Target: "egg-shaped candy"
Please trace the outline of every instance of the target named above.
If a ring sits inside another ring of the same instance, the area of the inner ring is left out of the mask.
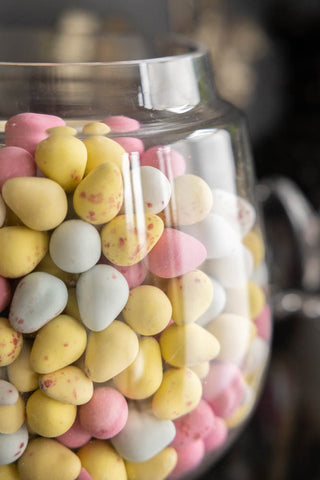
[[[44,272],[52,275],[58,278],[64,282],[68,287],[75,287],[79,274],[67,272],[59,268],[53,261],[49,253],[48,252],[34,270],[37,271]]]
[[[12,405],[16,403],[19,395],[17,390],[15,386],[12,384],[4,380],[0,380],[0,406],[7,405]]]
[[[19,459],[27,447],[28,441],[28,433],[27,429],[24,424],[20,429],[13,433],[9,434],[4,434],[0,433],[0,465],[6,465],[10,464],[14,462]],[[1,479],[1,473],[0,476]]]
[[[82,466],[90,476],[85,476],[85,480],[105,480],[106,478],[109,480],[127,480],[127,475],[124,462],[121,457],[108,442],[101,440],[93,439],[80,449],[77,454],[81,461]]]
[[[224,310],[226,302],[226,291],[219,282],[212,277],[209,277],[213,287],[213,298],[211,303],[208,308],[196,321],[199,325],[203,326],[207,325],[210,321],[218,315]]]
[[[98,262],[101,254],[101,247],[100,236],[94,226],[82,220],[78,220],[74,219],[63,222],[60,226],[55,229],[50,240],[49,251],[52,258],[58,267],[65,271],[72,273],[80,273],[90,269]]]
[[[0,405],[0,433],[9,434],[13,433],[20,429],[24,422],[25,418],[25,405],[23,400],[21,396],[19,395],[17,400],[14,404],[10,405]]]
[[[123,155],[126,154],[124,148],[112,139],[105,137],[101,135],[94,135],[88,137],[83,140],[83,144],[87,152],[87,161],[85,173],[87,174],[99,165],[103,163],[110,162],[114,164],[121,170],[122,166]]]
[[[123,115],[112,115],[108,117],[107,117],[102,120],[102,123],[106,124],[110,129],[112,133],[132,132],[135,131],[139,130],[140,126],[140,125],[139,121],[133,118]]]
[[[0,149],[0,189],[3,185],[9,178],[19,177],[36,176],[36,165],[32,155],[25,149],[17,146],[7,146]]]
[[[9,365],[17,358],[22,348],[23,342],[22,334],[13,329],[9,322],[6,318],[0,317],[0,336],[1,340],[0,347],[0,367],[4,366]]]
[[[163,173],[171,180],[173,178],[184,174],[186,169],[186,163],[185,159],[182,154],[168,145],[164,146],[155,146],[150,148],[141,154],[141,166],[148,166],[159,169]]]
[[[38,379],[39,375],[31,368],[30,361],[31,347],[31,343],[25,338],[23,342],[22,350],[16,360],[7,367],[7,371],[10,382],[12,382],[20,392],[30,392],[36,390],[38,387]]]
[[[9,316],[9,320],[14,329],[23,333],[28,333],[35,332],[50,320],[60,314],[64,309],[66,305],[68,296],[67,289],[63,281],[50,274],[43,272],[32,272],[20,281],[15,291],[10,308]]]
[[[76,405],[81,405],[88,402],[91,398],[93,394],[93,382],[86,376],[82,370],[75,366],[68,366],[59,370],[43,375],[39,376],[39,385],[41,390],[48,396],[61,402]]]
[[[147,213],[151,213],[156,214],[163,210],[167,205],[171,196],[171,188],[170,183],[166,176],[158,169],[150,166],[144,166],[138,167],[132,169],[131,173],[133,185],[133,189],[140,182],[135,182],[136,178],[140,179],[141,185],[141,192],[144,210]]]
[[[97,331],[101,331],[108,327],[113,320],[117,317],[124,307],[128,299],[129,293],[129,287],[123,275],[111,266],[98,264],[86,272],[80,275],[76,288],[76,292],[80,314],[83,322],[90,330]]]
[[[4,465],[0,465],[0,479],[3,480],[21,480],[19,476],[19,474],[16,465],[12,463],[13,464]]]
[[[166,447],[159,453],[150,459],[144,462],[131,462],[127,461],[125,462],[126,468],[128,475],[128,480],[135,480],[139,478],[143,478],[145,480],[163,480],[168,477],[174,468],[177,462],[177,454],[175,449],[171,447]]]

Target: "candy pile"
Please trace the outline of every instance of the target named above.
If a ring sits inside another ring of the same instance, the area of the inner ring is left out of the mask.
[[[254,208],[247,200],[224,190],[211,190],[203,179],[188,172],[183,155],[173,148],[152,146],[145,151],[141,139],[124,134],[140,129],[138,121],[125,117],[110,117],[100,122],[87,123],[80,133],[58,117],[24,112],[7,121],[5,145],[0,151],[0,337],[0,477],[9,480],[160,480],[177,478],[197,467],[207,453],[223,447],[229,432],[242,424],[252,408],[267,359],[270,334],[270,313],[264,290],[264,245],[257,227]]]

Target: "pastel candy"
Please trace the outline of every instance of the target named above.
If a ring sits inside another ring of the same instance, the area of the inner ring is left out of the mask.
[[[105,135],[109,133],[110,133],[110,129],[105,123],[99,122],[90,122],[86,124],[85,124],[83,128],[82,127],[82,132],[87,135]]]
[[[72,449],[79,448],[86,444],[91,438],[91,434],[82,427],[77,416],[72,426],[63,434],[56,437],[56,441],[57,440],[64,445]]]
[[[160,277],[167,278],[177,277],[197,268],[206,258],[206,249],[200,242],[191,236],[184,233],[178,230],[169,228],[165,228],[160,239],[147,257],[147,265],[149,270],[154,274]]]
[[[38,232],[23,226],[9,226],[0,229],[0,249],[1,253],[0,262],[0,275],[9,278],[17,278],[26,275],[32,271],[46,254],[48,247],[48,234],[45,232]]]
[[[136,480],[139,478],[146,480],[164,480],[171,473],[175,466],[177,462],[177,454],[175,449],[171,447],[166,447],[159,453],[150,459],[144,462],[125,462],[127,472],[128,476],[128,480]]]
[[[36,390],[38,387],[38,374],[32,369],[30,364],[31,344],[27,339],[24,339],[22,349],[19,355],[14,362],[7,366],[7,370],[8,376],[11,383],[13,383],[20,392],[30,392]]]
[[[174,437],[176,432],[173,422],[169,420],[161,420],[157,418],[152,414],[144,411],[139,411],[130,407],[127,423],[121,432],[115,437],[111,441],[116,450],[125,460],[133,462],[143,462],[150,459],[159,453],[170,444]]]
[[[95,390],[91,399],[85,404],[80,406],[79,411],[79,419],[81,426],[93,436],[99,439],[108,439],[113,437],[119,433],[125,426],[128,418],[128,406],[126,400],[122,394],[115,389],[108,387],[102,387]]]
[[[128,266],[133,265],[139,262],[151,251],[162,235],[164,226],[162,221],[158,216],[151,214],[147,214],[143,216],[134,215],[128,219],[126,215],[119,215],[104,226],[101,232],[102,251],[106,258],[111,262],[120,266]]]
[[[28,442],[28,433],[27,429],[24,424],[20,429],[13,433],[9,434],[4,434],[0,433],[0,465],[7,465],[18,460],[26,449]],[[1,473],[0,476],[1,479]]]
[[[75,211],[82,219],[92,224],[98,225],[108,222],[117,215],[121,207],[123,200],[123,184],[121,174],[119,168],[112,163],[102,163],[93,169],[79,184],[75,190],[73,197],[73,203]]]
[[[0,433],[7,434],[11,434],[17,432],[22,426],[25,420],[25,405],[23,400],[21,396],[19,395],[17,400],[14,404],[10,405],[0,405]]]
[[[9,178],[19,177],[36,176],[36,165],[34,160],[31,154],[26,150],[22,148],[15,146],[7,146],[0,149],[0,190],[3,185]]]
[[[198,439],[189,443],[185,446],[181,448],[176,449],[178,458],[176,466],[169,478],[172,479],[179,478],[183,475],[195,469],[201,462],[204,456],[205,450],[204,444],[202,439]]]
[[[81,463],[78,457],[70,450],[53,439],[41,438],[35,438],[29,442],[28,446],[24,453],[18,462],[19,475],[21,480],[48,480],[48,472],[50,472],[50,480],[76,480],[81,470]]]
[[[205,379],[208,374],[210,367],[210,362],[208,361],[204,361],[206,362],[202,362],[189,367],[193,372],[197,374],[197,376],[201,379]]]
[[[4,465],[0,465],[0,479],[3,480],[20,480],[20,479],[16,465],[12,463],[13,464]]]
[[[53,318],[59,315],[64,309],[67,303],[68,293],[64,282],[52,275],[42,272],[32,272],[20,281],[15,291],[10,308],[9,316],[9,320],[14,329],[22,333],[31,333],[36,331]]]
[[[9,281],[5,278],[1,276],[0,277],[0,312],[1,312],[7,307],[10,302],[11,298],[11,287]]]
[[[121,273],[111,266],[105,265],[96,265],[85,273],[81,274],[76,287],[76,291],[79,309],[82,321],[90,330],[97,331],[101,331],[108,327],[113,320],[117,317],[124,307],[128,299],[129,293],[129,288],[127,282]]]
[[[85,174],[87,174],[100,164],[107,162],[114,164],[121,170],[122,170],[123,155],[127,152],[115,141],[113,139],[102,136],[89,136],[83,140],[83,144],[86,150],[87,154],[87,161],[86,165]]]
[[[249,232],[248,232],[246,236],[243,238],[243,244],[251,251],[253,258],[254,262],[254,266],[256,267],[261,264],[265,256],[265,248],[263,240],[262,235],[259,231],[253,230]]]
[[[82,466],[87,472],[93,480],[105,480],[106,476],[110,480],[127,480],[127,476],[124,462],[118,453],[114,450],[110,444],[102,440],[92,440],[80,449],[77,454],[81,461]]]
[[[261,287],[253,282],[249,281],[248,284],[249,306],[250,304],[250,314],[251,318],[256,318],[262,311],[266,302],[266,297],[264,292]]]
[[[81,220],[69,220],[64,222],[55,229],[51,237],[49,247],[49,251],[53,261],[61,269],[70,273],[80,273],[88,270],[96,264],[100,258],[101,250],[100,236],[96,229],[88,223]]]
[[[270,341],[272,327],[271,322],[271,315],[270,308],[268,304],[266,304],[263,309],[260,313],[254,320],[254,324],[256,325],[257,329],[257,333],[260,337],[266,341]]]
[[[38,373],[43,374],[50,373],[65,367],[74,362],[82,355],[86,347],[87,341],[87,337],[85,329],[78,321],[67,315],[60,315],[48,323],[38,332],[33,344],[30,356],[30,363],[33,369]]]
[[[143,166],[139,168],[133,168],[131,172],[133,185],[138,184],[135,181],[136,177],[140,176],[141,186],[141,193],[143,202],[144,212],[157,214],[167,206],[171,196],[171,188],[170,183],[164,174],[156,168],[148,166]]]
[[[43,257],[40,263],[36,266],[35,271],[45,272],[54,276],[60,279],[69,287],[75,287],[79,274],[72,273],[64,271],[57,266],[52,259],[49,252]]]
[[[135,119],[122,115],[114,115],[106,118],[101,121],[106,124],[110,129],[112,133],[117,133],[137,131],[140,127],[140,123]]]
[[[207,452],[211,452],[219,448],[226,442],[228,434],[228,430],[224,421],[224,420],[216,416],[214,422],[214,426],[207,436],[203,438],[206,453]]]
[[[64,126],[65,124],[64,120],[56,116],[36,113],[27,112],[15,115],[8,120],[5,127],[6,143],[7,146],[15,146],[23,148],[33,155],[35,151],[37,144],[48,136],[46,130],[52,127],[59,126]]]
[[[142,284],[146,278],[147,272],[146,267],[143,262],[140,262],[130,266],[122,266],[111,264],[115,268],[124,276],[128,283],[130,290]],[[101,261],[104,263],[104,260]]]
[[[0,380],[0,406],[7,405],[12,405],[16,403],[18,399],[19,394],[15,386],[8,382],[4,380]]]
[[[141,155],[144,151],[144,146],[143,142],[139,139],[134,137],[116,137],[112,139],[117,142],[127,153],[136,152],[140,154]]]
[[[1,340],[0,347],[0,367],[4,366],[9,365],[18,357],[22,348],[23,343],[23,339],[21,334],[13,329],[6,318],[0,317],[0,336]]]
[[[175,177],[184,174],[186,167],[185,160],[181,153],[174,149],[169,146],[154,146],[145,151],[141,156],[141,166],[149,166],[157,168],[165,174],[170,180]]]
[[[220,283],[212,277],[209,277],[213,287],[213,298],[211,303],[208,308],[196,321],[200,326],[205,326],[213,319],[220,314],[224,310],[226,302],[226,290],[222,287]]]
[[[79,473],[78,480],[93,480],[92,476],[85,470],[87,469],[81,468],[80,475]]]
[[[251,343],[248,351],[247,356],[242,367],[242,369],[245,375],[253,375],[258,374],[262,372],[268,360],[269,354],[269,349],[270,351],[269,345],[265,340],[258,336],[253,339]]]
[[[173,307],[172,317],[175,323],[179,325],[189,324],[197,320],[208,308],[212,302],[213,294],[213,288],[211,280],[206,274],[199,270],[195,270],[185,274],[180,277],[174,278],[168,281],[167,293]]]

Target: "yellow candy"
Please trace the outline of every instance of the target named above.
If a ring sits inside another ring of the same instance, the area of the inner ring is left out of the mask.
[[[67,315],[59,315],[41,328],[36,337],[31,351],[30,362],[33,369],[40,374],[50,373],[69,365],[78,359],[82,354],[86,347],[87,339],[86,330],[78,321]]]
[[[119,215],[104,226],[101,232],[102,247],[103,253],[109,261],[117,265],[122,266],[129,266],[137,263],[143,259],[150,251],[154,246],[162,235],[164,227],[162,220],[156,215],[151,214],[147,214],[143,216],[135,216],[129,217],[125,215]]]
[[[171,301],[173,309],[172,317],[175,323],[179,325],[188,324],[197,320],[208,308],[212,302],[213,294],[213,288],[212,283],[206,274],[199,270],[194,270],[179,277],[170,279],[168,282],[168,287],[167,292],[168,296]]]
[[[39,381],[40,389],[48,396],[58,401],[75,405],[81,405],[88,402],[91,398],[93,394],[93,383],[80,369],[74,366],[69,366],[57,371],[40,376]]]
[[[126,461],[125,463],[128,476],[128,480],[163,480],[172,472],[176,465],[177,461],[177,453],[175,449],[171,447],[167,447],[159,453],[147,461],[141,462],[132,462]]]
[[[15,404],[6,406],[7,405],[0,405],[0,433],[9,434],[14,433],[20,429],[24,422],[25,418],[25,405],[20,395],[19,396],[17,401]]]
[[[59,184],[49,179],[36,177],[15,177],[7,180],[2,188],[3,198],[7,204],[26,226],[32,229],[40,231],[50,230],[58,226],[64,219],[67,213],[67,198],[65,193]]]
[[[20,479],[16,465],[12,464],[8,465],[0,465],[0,480],[20,480]]]
[[[135,359],[139,350],[139,342],[136,334],[128,325],[115,319],[107,328],[99,332],[90,332],[88,340],[88,344],[85,357],[85,370],[88,376],[95,382],[104,382],[109,380],[129,366]]]
[[[254,266],[256,267],[257,266],[261,263],[265,256],[265,248],[261,233],[254,230],[252,230],[244,237],[242,241],[245,246],[249,249],[252,254],[254,262]]]
[[[152,410],[155,416],[164,420],[173,420],[190,412],[198,405],[202,395],[202,385],[200,380],[196,374],[191,370],[187,368],[174,368],[164,371],[163,380],[160,387],[153,397],[152,404]]]
[[[192,324],[179,326],[173,324],[162,333],[160,339],[160,343],[162,355],[165,361],[176,367],[191,366],[214,359],[219,354],[220,346],[215,336],[197,324]]]
[[[122,164],[123,154],[126,154],[125,150],[118,143],[111,139],[100,135],[96,135],[87,138],[83,140],[83,144],[84,144],[87,151],[87,157],[86,174],[93,170],[94,168],[102,163],[109,162],[114,163],[122,172]]]
[[[82,130],[83,133],[87,135],[104,135],[108,134],[111,130],[105,123],[97,122],[92,122],[85,124]]]
[[[249,296],[250,312],[251,318],[254,319],[261,313],[266,302],[266,298],[264,293],[262,289],[256,284],[250,281],[249,283],[248,281],[248,292]]]
[[[170,301],[163,291],[156,287],[149,285],[144,285],[133,288],[130,292],[128,301],[122,313],[123,317],[128,324],[138,333],[142,335],[154,335],[162,331],[168,324],[171,318],[172,312],[172,307]]]
[[[62,135],[73,136],[77,134],[77,130],[72,127],[66,126],[56,126],[58,127],[53,127],[46,130],[46,131],[50,136],[54,135],[58,135],[60,136]]]
[[[193,372],[197,374],[197,375],[200,379],[204,379],[208,374],[210,369],[210,364],[207,360],[207,362],[203,362],[192,366],[190,368]]]
[[[8,376],[11,383],[13,383],[20,392],[30,392],[36,390],[38,387],[38,374],[31,369],[30,361],[31,346],[25,339],[23,345],[21,352],[15,361],[7,367]]]
[[[23,343],[23,338],[21,334],[12,328],[9,322],[6,318],[0,317],[0,367],[8,365],[13,363],[20,353]]]
[[[47,177],[55,181],[67,192],[73,191],[83,177],[85,171],[87,159],[87,151],[82,141],[65,132],[64,134],[53,134],[48,138],[40,142],[37,146],[35,154],[35,160],[42,173]]]
[[[153,394],[159,387],[162,381],[163,373],[162,362],[160,348],[158,343],[154,338],[144,337],[139,338],[139,352],[136,358],[132,364],[113,379],[116,386],[122,394],[129,398],[139,400],[147,398]]]
[[[127,476],[124,461],[108,442],[100,440],[92,440],[78,451],[78,455],[81,461],[82,466],[84,467],[94,480],[127,480]]]
[[[72,287],[76,285],[79,274],[70,273],[62,270],[53,262],[49,253],[48,252],[34,270],[48,273],[55,276],[59,278],[66,283],[67,286]]]
[[[76,480],[81,470],[81,463],[76,455],[69,449],[55,440],[42,438],[37,438],[30,441],[24,453],[20,458],[18,462],[18,467],[20,480]]]
[[[65,308],[64,313],[74,318],[80,322],[82,322],[79,310],[76,294],[76,288],[74,287],[69,287],[68,290],[68,299],[67,304]]]
[[[77,406],[61,402],[51,398],[46,395],[40,390],[36,390],[29,398],[27,402],[26,408],[28,423],[33,431],[44,437],[56,437],[66,432],[71,427],[75,420],[77,411]]]
[[[9,226],[0,229],[0,275],[9,278],[17,278],[25,275],[29,273],[34,269],[44,256],[48,249],[48,244],[49,238],[47,233],[35,231],[23,226]]]
[[[108,222],[117,215],[121,207],[123,200],[123,184],[121,174],[119,168],[112,163],[103,163],[94,168],[80,183],[77,187],[74,193],[73,200],[74,208],[77,214],[84,220],[96,225]]]

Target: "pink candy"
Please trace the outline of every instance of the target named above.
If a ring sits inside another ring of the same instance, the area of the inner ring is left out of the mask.
[[[61,435],[56,438],[59,442],[66,446],[70,448],[79,448],[86,444],[91,438],[91,434],[82,427],[79,421],[78,416],[73,425],[68,431]]]
[[[169,478],[173,479],[177,478],[190,471],[196,468],[201,462],[205,453],[204,443],[202,439],[192,441],[185,446],[181,448],[176,448],[177,455],[178,457],[176,466],[172,473],[170,474]]]
[[[78,480],[94,480],[88,472],[83,468],[82,468],[78,477]]]
[[[193,237],[185,233],[175,229],[165,228],[163,233],[160,239],[149,254],[146,261],[149,270],[154,274],[163,278],[171,278],[182,275],[198,267],[206,259],[206,250],[202,243]]]
[[[101,120],[101,122],[107,124],[109,127],[112,133],[132,132],[133,131],[139,130],[140,126],[140,123],[136,120],[132,118],[125,116],[121,115],[117,115],[115,116],[111,116]]]
[[[269,341],[271,336],[271,313],[270,308],[268,304],[266,304],[263,309],[261,313],[254,320],[254,324],[255,324],[257,328],[257,332],[258,336],[267,341]]]
[[[186,166],[184,157],[177,151],[169,147],[156,146],[150,148],[143,153],[141,157],[141,166],[151,166],[159,169],[170,179],[185,173]]]
[[[26,150],[22,148],[14,146],[8,146],[0,149],[0,189],[7,179],[15,177],[30,176],[34,176],[36,173],[36,164],[31,154]]]
[[[140,139],[132,137],[118,137],[112,139],[115,141],[123,147],[125,151],[129,153],[133,152],[137,152],[141,155],[143,153],[144,149],[144,145],[142,141]]]
[[[215,417],[214,426],[207,436],[203,438],[205,448],[206,452],[210,452],[215,450],[222,446],[225,442],[227,438],[228,432],[227,427],[225,423],[222,418]]]
[[[38,143],[48,137],[46,130],[53,127],[65,125],[65,121],[57,116],[27,112],[15,115],[8,120],[5,127],[6,141],[6,146],[16,146],[21,147],[28,151],[33,155]]]
[[[146,267],[142,262],[129,266],[119,266],[107,261],[107,259],[102,255],[100,259],[99,263],[102,263],[110,265],[117,270],[124,276],[128,283],[130,290],[142,284],[146,277],[147,271]]]
[[[128,405],[123,395],[115,389],[108,387],[102,387],[95,390],[93,395],[90,401],[79,408],[79,417],[81,426],[97,439],[107,439],[113,437],[121,431],[127,422],[128,414]]]

